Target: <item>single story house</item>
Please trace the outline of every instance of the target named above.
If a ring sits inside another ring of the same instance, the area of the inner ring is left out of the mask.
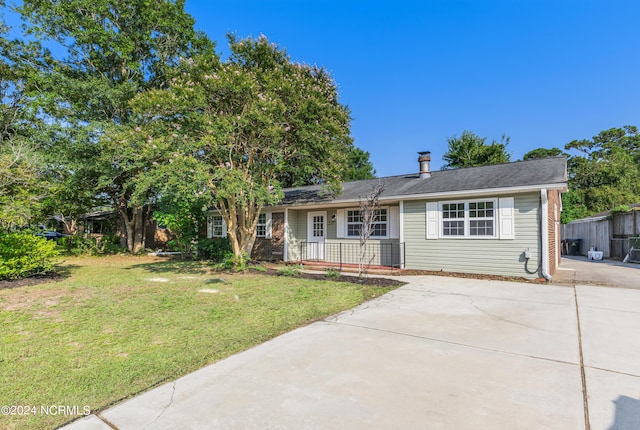
[[[258,223],[254,256],[263,259],[276,259],[291,262],[319,261],[338,264],[358,264],[360,256],[359,233],[360,229],[359,204],[379,181],[385,187],[379,198],[380,207],[367,248],[366,262],[375,265],[421,270],[485,274],[531,278],[551,278],[560,261],[560,227],[561,193],[567,190],[566,159],[562,157],[513,162],[504,164],[430,172],[430,153],[421,152],[419,158],[420,173],[342,183],[342,194],[336,196],[325,193],[319,185],[284,189],[284,199],[277,205],[264,208]],[[222,217],[214,213],[209,218],[208,237],[226,236],[226,229]]]

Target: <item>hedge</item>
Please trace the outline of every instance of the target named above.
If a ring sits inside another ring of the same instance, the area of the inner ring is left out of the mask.
[[[54,267],[54,259],[58,254],[55,241],[49,241],[41,237],[35,236],[29,233],[0,233],[0,280],[22,278],[49,271]]]

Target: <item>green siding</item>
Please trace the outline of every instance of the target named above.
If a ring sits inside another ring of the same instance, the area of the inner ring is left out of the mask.
[[[288,261],[296,261],[300,259],[300,241],[306,240],[307,236],[307,211],[292,210],[288,210],[288,222],[289,230],[287,236],[288,243],[287,245]]]
[[[300,243],[307,240],[308,231],[307,226],[309,212],[326,212],[327,216],[326,249],[326,253],[327,261],[337,262],[340,254],[343,258],[343,263],[354,264],[358,263],[359,240],[356,238],[337,238],[337,221],[332,221],[332,217],[337,214],[337,209],[320,209],[316,210],[288,210],[289,229],[288,244],[288,257],[290,261],[296,261],[300,259]],[[371,239],[367,242],[371,244],[369,253],[372,257],[370,264],[375,265],[387,265],[398,264],[400,260],[399,249],[396,245],[391,251],[391,245],[383,248],[377,248],[378,244],[398,244],[400,239]],[[338,243],[343,245],[340,253]],[[375,251],[378,249],[384,249],[381,251]]]
[[[426,239],[426,200],[404,202],[404,222],[405,268],[410,269],[499,275],[536,278],[537,274],[529,274],[525,273],[523,252],[529,247],[531,255],[529,271],[537,270],[540,256],[539,193],[514,195],[515,217],[515,239],[510,240],[490,239]]]

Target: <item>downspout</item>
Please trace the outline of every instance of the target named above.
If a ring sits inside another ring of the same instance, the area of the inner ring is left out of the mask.
[[[288,208],[285,208],[284,217],[284,228],[283,249],[283,260],[284,262],[288,262],[288,249],[289,235],[289,231]]]
[[[541,240],[542,248],[541,253],[542,257],[541,266],[541,271],[542,275],[547,281],[551,281],[551,276],[549,273],[549,249],[548,226],[548,200],[547,189],[543,188],[541,191]]]
[[[400,269],[404,269],[405,265],[404,256],[406,255],[406,251],[404,241],[404,202],[402,199],[399,203],[399,241],[400,263]]]

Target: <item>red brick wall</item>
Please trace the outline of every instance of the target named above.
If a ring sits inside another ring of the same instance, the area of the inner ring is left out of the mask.
[[[272,239],[260,238],[261,237],[256,238],[252,252],[252,258],[266,261],[283,260],[284,256],[284,212],[272,213]]]
[[[560,262],[560,253],[558,248],[561,244],[556,242],[556,238],[560,241],[560,236],[559,232],[560,226],[560,193],[556,190],[551,190],[547,192],[548,196],[548,211],[547,215],[548,221],[548,241],[549,263],[549,274],[553,276]]]

